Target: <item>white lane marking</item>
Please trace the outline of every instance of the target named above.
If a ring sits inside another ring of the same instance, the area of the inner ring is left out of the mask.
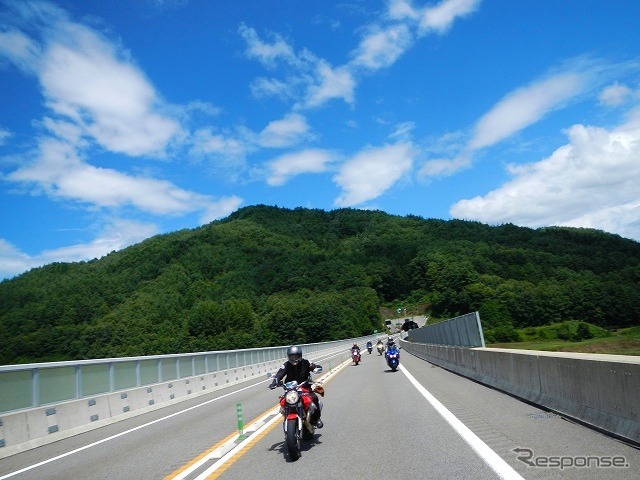
[[[436,410],[451,426],[471,447],[500,478],[508,480],[525,480],[511,466],[488,446],[456,417],[423,386],[413,377],[402,364],[399,368],[416,388]]]
[[[249,436],[233,448],[229,445],[235,444],[236,439],[227,444],[223,445],[209,454],[202,458],[173,478],[173,480],[182,480],[186,478],[205,464],[213,459],[219,459],[206,472],[207,476],[234,455],[239,449],[238,447],[243,446],[250,440],[255,439],[257,434],[263,431],[265,427],[270,425],[281,418],[279,412],[279,405],[271,411],[264,415],[244,430],[244,434]],[[202,474],[196,478],[207,478]],[[273,417],[268,421],[269,417]]]
[[[19,470],[0,477],[0,480],[6,479],[52,462],[58,460],[117,438],[160,422],[182,414],[242,391],[248,389],[265,382],[266,380],[261,381],[261,382],[244,387],[238,390],[233,391],[197,405],[188,408],[180,411],[138,426],[76,449]]]
[[[243,391],[270,380],[268,379],[231,392],[202,403],[147,423],[122,432],[76,449],[21,469],[10,473],[0,477],[0,480],[4,480],[39,467],[96,446],[141,429],[171,418],[224,398],[239,392]],[[327,354],[326,360],[336,356],[340,353]]]
[[[281,416],[277,413],[274,417],[259,428],[251,435],[240,443],[206,470],[193,480],[204,480],[206,479],[219,468],[242,450],[246,445],[254,440],[265,430],[271,427],[276,422],[281,420]],[[186,477],[177,477],[181,479]]]

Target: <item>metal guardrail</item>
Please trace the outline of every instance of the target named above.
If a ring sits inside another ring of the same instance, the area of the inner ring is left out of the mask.
[[[164,382],[237,368],[286,358],[287,346],[165,355],[26,364],[0,366],[0,413],[36,407],[139,387],[148,386]],[[329,350],[344,344],[367,340],[372,336],[336,341],[301,345],[305,357],[321,351]]]
[[[480,317],[478,312],[473,312],[431,325],[427,325],[418,329],[410,330],[406,338],[409,341],[428,344],[470,347],[485,347],[485,343],[481,325]]]

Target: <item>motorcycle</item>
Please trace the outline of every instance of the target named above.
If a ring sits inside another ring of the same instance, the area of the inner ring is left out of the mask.
[[[367,345],[367,350],[369,354],[371,354],[373,349],[372,345]]]
[[[383,344],[382,343],[378,343],[380,344],[377,344],[377,350],[380,356],[381,355],[383,354],[385,348]]]
[[[308,380],[299,384],[296,380],[278,384],[284,388],[284,394],[280,395],[279,399],[280,407],[280,412],[283,416],[283,429],[285,437],[285,443],[288,454],[292,461],[298,460],[301,456],[301,440],[310,440],[314,435],[316,426],[311,423],[311,418],[317,407],[314,402],[310,394],[312,391],[319,395],[324,396],[324,389],[320,383],[315,383]],[[315,374],[322,372],[322,368],[318,367],[311,372]],[[268,374],[269,378],[273,374]]]
[[[351,351],[352,355],[352,359],[356,366],[360,363],[361,359],[361,355],[359,351],[355,349]]]
[[[398,348],[395,346],[391,346],[387,351],[385,355],[388,367],[394,372],[396,371],[399,365],[400,359],[400,354]]]

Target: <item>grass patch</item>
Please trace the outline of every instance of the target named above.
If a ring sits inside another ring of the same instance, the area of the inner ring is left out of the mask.
[[[587,338],[577,341],[571,338],[572,327],[569,325],[569,339],[558,338],[557,334],[558,330],[561,336],[565,334],[567,328],[560,326],[570,322],[564,322],[558,324],[540,327],[532,327],[516,330],[523,341],[515,342],[496,342],[486,344],[490,348],[505,348],[535,350],[545,351],[591,353],[626,355],[635,355],[640,356],[640,326],[610,331],[605,331],[607,335],[595,329],[593,338]],[[539,329],[543,333],[535,332]],[[599,328],[588,323],[592,327]]]

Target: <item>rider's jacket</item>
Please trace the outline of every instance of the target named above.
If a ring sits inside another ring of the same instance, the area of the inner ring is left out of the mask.
[[[306,359],[302,359],[295,366],[288,361],[281,365],[275,376],[273,384],[281,383],[284,377],[285,382],[296,380],[299,383],[309,380],[311,371],[320,366],[310,362]]]

